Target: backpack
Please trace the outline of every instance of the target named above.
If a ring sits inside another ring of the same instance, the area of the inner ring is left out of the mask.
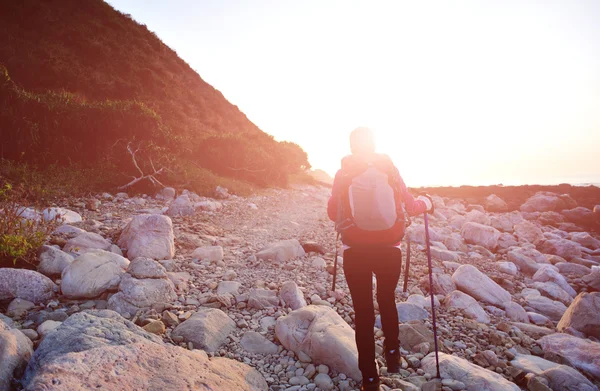
[[[345,244],[353,246],[376,245],[393,245],[401,241],[404,234],[405,223],[400,190],[400,180],[397,170],[388,156],[384,155],[376,155],[367,160],[351,155],[342,160],[342,174],[340,198],[338,202],[336,229],[342,236],[342,240]]]

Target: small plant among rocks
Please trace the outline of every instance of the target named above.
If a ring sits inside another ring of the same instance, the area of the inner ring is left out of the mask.
[[[20,267],[35,266],[37,263],[37,251],[45,242],[52,231],[56,228],[59,223],[58,219],[47,221],[37,212],[21,205],[19,201],[22,199],[20,195],[22,190],[18,187],[16,188],[8,183],[4,183],[0,189],[0,266],[9,266]]]

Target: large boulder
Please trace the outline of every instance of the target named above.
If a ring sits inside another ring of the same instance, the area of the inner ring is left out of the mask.
[[[134,217],[127,225],[123,231],[118,241],[119,246],[127,250],[127,255],[130,259],[134,259],[138,257],[145,257],[160,260],[173,258],[175,252],[173,227],[171,219],[167,216],[147,214],[142,214]]]
[[[513,248],[508,251],[507,256],[508,260],[517,265],[522,272],[531,275],[535,274],[539,269],[543,265],[537,261],[541,259],[535,256],[535,254],[531,252],[537,250],[522,248]],[[547,264],[548,262],[545,257],[544,258],[542,254],[542,258]]]
[[[528,290],[522,294],[527,306],[554,321],[559,321],[567,309],[567,307],[562,303],[541,295],[539,291],[531,289],[533,290]]]
[[[526,202],[519,208],[523,212],[535,212],[558,211],[566,208],[578,206],[572,198],[567,195],[559,195],[555,193],[547,192],[538,192],[533,196],[526,200]]]
[[[133,277],[129,274],[125,274],[121,279],[119,286],[119,292],[111,297],[108,302],[108,308],[117,312],[125,316],[126,314],[135,315],[138,310],[149,308],[156,303],[169,303],[175,301],[177,297],[175,293],[173,283],[167,278],[148,278],[138,279]]]
[[[225,342],[227,338],[236,328],[235,322],[221,310],[212,308],[200,308],[197,312],[188,319],[176,327],[171,334],[172,337],[182,337],[184,341],[191,342],[196,349],[201,349],[209,352],[213,352],[220,348]]]
[[[515,358],[510,361],[510,365],[526,373],[532,373],[536,375],[541,375],[545,371],[549,369],[555,368],[560,366],[561,364],[547,360],[543,358],[531,355],[519,353],[515,355]]]
[[[548,380],[548,385],[552,390],[575,391],[598,391],[598,388],[583,375],[575,369],[566,365],[559,365],[559,366],[548,369],[542,372],[540,375]]]
[[[425,228],[423,224],[415,224],[411,224],[407,229],[406,232],[407,237],[413,242],[425,245],[425,241],[426,237],[425,232]],[[442,242],[444,239],[444,235],[440,234],[433,226],[429,226],[429,233],[430,241],[435,241]]]
[[[539,243],[544,238],[542,230],[535,224],[531,222],[527,221],[522,221],[521,223],[515,224],[513,228],[514,234],[519,240],[535,244]]]
[[[452,279],[451,275],[440,273],[432,273],[433,290],[434,294],[445,295],[455,290],[456,290],[456,286]],[[426,291],[430,292],[429,276],[425,274],[419,281],[419,286]]]
[[[147,332],[110,310],[75,313],[42,341],[29,363],[23,382],[24,390],[39,390],[44,389],[61,391],[89,389],[126,390],[189,389],[202,388],[220,390],[264,391],[268,388],[266,381],[257,371],[242,363],[224,358],[209,359],[206,353],[198,350],[191,351],[163,343],[161,339]]]
[[[275,354],[279,351],[277,345],[270,341],[258,332],[253,331],[249,331],[244,334],[240,340],[240,344],[244,350],[252,354],[260,354],[264,355]]]
[[[474,209],[469,212],[465,215],[466,221],[467,222],[473,222],[478,223],[484,225],[489,225],[490,223],[490,219],[487,215],[487,214],[480,211]]]
[[[556,270],[554,266],[548,265],[542,265],[538,270],[533,276],[533,281],[544,282],[550,282],[554,283],[559,286],[573,298],[576,296],[576,292],[561,274]]]
[[[586,226],[591,225],[595,223],[595,217],[593,211],[587,208],[583,207],[577,207],[572,209],[566,210],[562,210],[562,214],[571,222],[582,226]]]
[[[539,250],[544,253],[557,255],[563,258],[568,261],[573,259],[582,257],[582,252],[581,247],[578,243],[565,239],[551,239],[545,241],[538,246]]]
[[[270,307],[276,307],[279,303],[279,299],[276,292],[269,290],[256,288],[249,291],[248,302],[248,307],[260,310]]]
[[[302,292],[298,287],[295,282],[291,281],[286,281],[282,286],[280,290],[280,297],[285,304],[293,310],[298,309],[307,305],[306,301]]]
[[[489,323],[490,319],[484,310],[474,298],[460,291],[456,290],[447,294],[443,301],[443,305],[446,307],[462,309],[465,314],[469,317],[476,320],[481,323]]]
[[[508,210],[508,206],[506,202],[501,198],[494,194],[492,194],[487,197],[486,197],[484,205],[487,211],[492,212],[504,212]]]
[[[558,331],[565,332],[570,328],[596,338],[600,338],[600,292],[584,293],[579,294],[569,307],[560,320],[557,326]]]
[[[501,307],[505,303],[511,301],[511,294],[472,265],[463,265],[456,270],[452,276],[453,281],[459,290],[464,292],[478,300]]]
[[[170,205],[166,213],[169,217],[184,216],[189,216],[194,215],[195,211],[194,204],[186,193],[176,198]]]
[[[73,238],[68,240],[65,245],[63,249],[66,252],[77,254],[82,254],[89,251],[98,250],[103,250],[108,251],[111,247],[111,242],[103,237],[96,233],[90,232],[84,232],[79,234]]]
[[[559,273],[564,276],[571,278],[581,278],[589,274],[593,271],[589,267],[573,263],[562,262],[555,265],[558,269]]]
[[[587,232],[573,232],[569,234],[569,239],[583,246],[593,250],[600,249],[600,241],[592,236]]]
[[[553,282],[534,282],[533,288],[540,292],[544,296],[550,298],[550,299],[558,301],[568,306],[572,303],[573,297],[559,286]]]
[[[261,260],[273,260],[279,262],[285,262],[292,259],[300,257],[305,255],[305,252],[299,241],[295,239],[288,240],[285,240],[273,243],[269,245],[257,253],[256,257]]]
[[[407,302],[396,303],[396,307],[398,316],[398,322],[403,323],[412,321],[425,319],[429,317],[429,313],[420,303],[418,304]],[[378,329],[382,327],[381,317],[382,316],[378,315],[375,320],[375,325]]]
[[[439,359],[440,374],[442,378],[448,378],[460,381],[466,386],[465,391],[520,391],[520,388],[515,384],[507,380],[501,375],[481,367],[459,357],[440,352]],[[436,362],[434,353],[429,353],[421,362],[421,366],[424,371],[433,375],[436,373]]]
[[[4,268],[0,268],[0,300],[10,300],[16,298],[27,300],[36,303],[41,303],[54,298],[55,294],[58,290],[58,288],[51,279],[35,271],[22,269]]]
[[[523,307],[519,304],[515,302],[506,302],[504,306],[506,317],[515,322],[529,323],[529,317],[527,313]]]
[[[63,270],[74,260],[73,256],[54,247],[45,245],[40,248],[38,252],[38,257],[39,263],[37,269],[39,272],[47,276],[56,276],[61,275]]]
[[[99,250],[95,250],[83,254],[78,257],[68,266],[62,272],[61,291],[66,297],[75,299],[94,298],[109,290],[116,290],[126,269],[129,265],[129,261],[121,256],[110,252]]]
[[[479,245],[493,251],[497,248],[499,238],[501,233],[493,227],[473,222],[467,222],[462,227],[461,234],[467,243],[472,244]]]
[[[294,311],[278,319],[275,328],[275,335],[286,349],[291,350],[303,361],[311,360],[316,364],[325,364],[330,368],[351,377],[356,381],[360,381],[362,376],[358,366],[358,352],[356,347],[354,330],[341,318],[335,310],[325,306],[310,305]]]
[[[434,346],[434,335],[428,326],[420,322],[412,321],[414,322],[404,323],[399,325],[400,343],[401,347],[409,351],[417,352],[424,342],[429,345],[431,350]]]
[[[433,246],[431,248],[430,246],[431,256],[435,259],[437,259],[443,261],[459,262],[460,261],[460,257],[458,253],[445,249],[443,249]]]
[[[44,220],[49,221],[55,220],[60,221],[66,224],[78,223],[82,221],[82,217],[77,213],[71,210],[69,210],[64,208],[53,207],[43,210],[43,216]]]
[[[11,378],[18,377],[18,373],[22,373],[33,354],[33,344],[30,339],[25,336],[20,330],[14,329],[4,329],[0,327],[0,391],[9,391],[13,389],[11,386]]]
[[[565,357],[576,368],[600,381],[600,343],[595,342],[566,334],[560,333],[555,333],[542,337],[537,341],[544,351]]]

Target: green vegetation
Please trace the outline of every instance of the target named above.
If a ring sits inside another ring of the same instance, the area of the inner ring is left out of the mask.
[[[37,251],[44,244],[48,237],[58,224],[57,220],[51,221],[46,221],[40,217],[37,219],[25,218],[26,209],[18,201],[22,199],[20,188],[13,188],[9,183],[4,183],[0,189],[0,267],[13,266],[18,266],[22,267],[24,263],[32,266],[37,263]]]
[[[139,174],[126,148],[130,142],[141,149],[136,161],[145,173],[153,167],[166,168],[159,179],[166,184],[176,186],[186,185],[192,190],[205,193],[214,189],[213,183],[229,182],[231,192],[245,192],[253,186],[285,185],[289,177],[309,168],[306,153],[296,144],[278,141],[264,133],[218,91],[208,84],[156,36],[146,28],[101,0],[50,0],[44,1],[24,0],[4,3],[0,18],[0,125],[1,139],[0,158],[22,164],[38,173],[50,170],[58,185],[71,179],[57,174],[61,167],[67,167],[81,179],[77,186],[93,190],[123,185]]]

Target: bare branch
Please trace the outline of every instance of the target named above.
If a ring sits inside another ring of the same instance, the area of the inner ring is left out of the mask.
[[[117,189],[121,190],[127,188],[147,178],[154,186],[158,184],[164,187],[166,187],[155,177],[163,172],[164,168],[157,170],[154,166],[152,159],[150,157],[150,163],[152,167],[153,172],[149,174],[144,174],[144,173],[138,164],[136,157],[137,152],[142,148],[139,145],[134,151],[132,148],[130,141],[127,146],[127,150],[131,156],[133,162],[135,166],[140,173],[140,177],[133,176],[133,180]]]

